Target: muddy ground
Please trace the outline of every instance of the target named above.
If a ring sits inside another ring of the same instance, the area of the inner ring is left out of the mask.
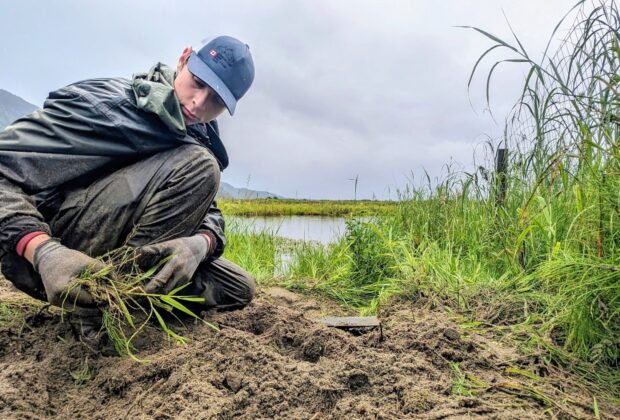
[[[313,319],[322,315],[344,315],[345,311],[336,305],[276,288],[267,289],[246,309],[234,312],[207,314],[208,319],[220,327],[219,333],[200,323],[190,323],[181,332],[191,340],[187,346],[176,345],[153,328],[142,342],[140,356],[148,361],[139,363],[130,359],[94,353],[74,338],[56,311],[44,310],[39,314],[20,293],[11,290],[6,282],[0,280],[0,301],[25,308],[27,324],[0,326],[0,418],[154,418],[158,419],[265,418],[321,419],[328,418],[422,418],[426,419],[483,417],[490,418],[594,418],[593,394],[574,377],[542,364],[538,355],[525,355],[483,332],[459,326],[448,312],[440,308],[433,310],[411,303],[397,303],[382,312],[383,338],[378,329],[358,335],[324,326]],[[599,397],[597,401],[603,418],[620,417],[620,409]]]

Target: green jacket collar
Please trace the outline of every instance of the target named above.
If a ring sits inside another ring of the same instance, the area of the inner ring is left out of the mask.
[[[156,114],[165,125],[174,133],[182,135],[186,134],[186,128],[180,104],[174,90],[174,80],[176,76],[176,72],[171,68],[162,63],[156,63],[148,72],[135,74],[132,78],[132,87],[138,108]]]

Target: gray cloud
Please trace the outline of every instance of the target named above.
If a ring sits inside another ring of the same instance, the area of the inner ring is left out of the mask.
[[[533,0],[427,1],[262,1],[185,1],[176,3],[160,0],[126,2],[62,0],[46,2],[25,1],[3,4],[0,24],[1,87],[40,105],[49,90],[80,79],[104,76],[129,76],[160,60],[173,64],[184,45],[198,46],[202,39],[225,32],[249,42],[257,67],[256,83],[240,104],[235,118],[222,118],[223,134],[232,162],[223,179],[236,185],[268,190],[287,196],[322,198],[351,198],[354,194],[351,178],[360,175],[358,196],[386,198],[407,183],[412,173],[419,178],[424,166],[433,177],[441,175],[443,165],[453,159],[467,169],[475,146],[487,136],[500,136],[502,119],[516,98],[523,70],[516,67],[504,67],[494,79],[492,104],[498,123],[493,123],[485,109],[483,72],[476,80],[469,103],[466,84],[473,63],[490,43],[475,32],[452,27],[456,25],[477,25],[509,39],[510,35],[502,10],[531,52],[539,55],[554,24],[572,4],[564,0],[540,1]]]

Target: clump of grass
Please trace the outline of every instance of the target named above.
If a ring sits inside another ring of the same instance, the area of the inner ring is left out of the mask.
[[[300,289],[314,288],[330,293],[334,298],[338,298],[338,289],[335,285],[340,281],[344,281],[344,286],[349,288],[347,280],[350,275],[351,268],[348,247],[341,242],[333,244],[324,244],[302,241],[292,245],[289,251],[290,261],[285,274],[285,278],[281,284]],[[330,282],[329,286],[324,282]]]
[[[72,287],[86,289],[94,299],[98,307],[102,308],[104,329],[118,353],[139,360],[133,342],[136,337],[145,331],[146,327],[153,321],[170,337],[180,344],[186,344],[187,340],[168,326],[165,318],[171,316],[180,321],[179,315],[182,314],[198,320],[215,329],[217,328],[200,317],[186,305],[204,302],[202,297],[181,295],[182,290],[188,285],[182,285],[167,294],[148,293],[143,289],[146,283],[169,258],[162,259],[159,264],[145,271],[141,270],[136,262],[140,252],[136,248],[123,247],[100,257],[111,269],[94,272],[88,269],[72,282]],[[64,302],[64,308],[71,307],[71,302]]]
[[[84,385],[93,379],[95,375],[91,368],[90,368],[86,362],[82,367],[74,371],[69,372],[71,376],[74,381],[75,385]]]
[[[384,279],[394,277],[396,262],[391,251],[390,243],[392,239],[390,229],[381,229],[378,222],[366,221],[358,219],[352,219],[347,221],[346,240],[350,248],[352,269],[350,273],[353,287],[362,287],[371,284],[384,281]]]
[[[453,381],[451,391],[452,395],[463,396],[472,396],[477,395],[480,391],[488,389],[489,385],[472,374],[464,373],[457,362],[450,362],[450,367],[452,371]]]
[[[226,232],[227,240],[227,245],[225,249],[224,257],[232,261],[242,267],[255,277],[259,282],[271,279],[275,274],[278,265],[279,247],[282,241],[276,237],[275,232],[267,230],[259,231],[254,230],[251,225],[244,223],[240,220],[236,220],[231,223],[228,223]]]
[[[9,303],[0,302],[0,327],[5,327],[14,325],[20,322],[23,317],[22,313],[16,306]]]
[[[38,313],[46,306],[46,303],[24,296],[21,296],[13,298],[8,298],[4,297],[3,302],[0,302],[0,328],[7,328],[16,327],[21,325],[23,328],[26,318],[30,315]]]
[[[563,255],[543,263],[529,278],[532,282],[536,281],[541,282],[540,288],[554,297],[546,309],[547,321],[541,329],[541,333],[557,331],[553,338],[554,342],[570,350],[575,354],[596,364],[620,366],[620,267],[580,256]]]

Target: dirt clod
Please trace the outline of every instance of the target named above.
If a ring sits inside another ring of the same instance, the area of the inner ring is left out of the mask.
[[[365,372],[361,371],[355,371],[348,376],[348,386],[350,390],[355,391],[365,387],[369,385],[369,380],[368,376]]]
[[[323,347],[319,342],[315,341],[311,341],[303,346],[303,359],[309,362],[315,363],[318,362],[323,353]]]
[[[406,414],[416,414],[428,411],[434,406],[434,397],[432,393],[425,389],[412,388],[405,391],[402,398],[402,411]]]
[[[235,393],[237,393],[242,387],[243,378],[241,376],[234,373],[231,373],[225,376],[224,385],[230,390]]]
[[[455,329],[451,328],[446,328],[443,333],[444,337],[445,337],[449,340],[454,341],[456,341],[460,339],[460,334]]]

